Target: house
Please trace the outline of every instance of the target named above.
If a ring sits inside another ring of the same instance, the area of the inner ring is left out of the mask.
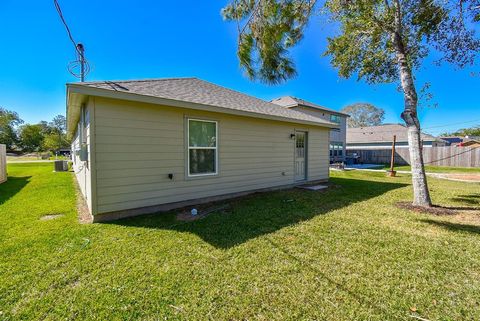
[[[451,145],[462,147],[476,147],[480,146],[480,137],[472,136],[449,136],[445,137],[439,137],[443,140],[447,141]]]
[[[323,119],[324,120],[338,124],[338,128],[332,128],[330,131],[330,141],[329,148],[330,162],[343,162],[345,159],[347,118],[349,115],[313,103],[305,100],[290,96],[285,96],[270,101],[273,103],[289,109],[294,110]]]
[[[449,145],[455,145],[460,143],[464,141],[463,140],[464,138],[460,136],[443,136],[439,138],[449,143],[447,144]]]
[[[67,131],[72,140],[73,166],[78,183],[94,221],[103,221],[141,214],[162,211],[245,194],[255,191],[292,186],[306,182],[325,181],[329,179],[328,148],[330,130],[339,126],[335,123],[294,110],[286,108],[195,78],[172,78],[131,81],[104,81],[67,84]]]
[[[396,148],[408,148],[408,135],[406,126],[401,124],[385,124],[383,125],[366,127],[352,128],[348,128],[346,138],[347,144],[347,151],[349,154],[351,150],[373,149],[390,149],[392,146],[394,134],[396,137]],[[448,142],[425,133],[421,133],[422,145],[424,147],[432,147],[447,146]]]
[[[469,139],[467,138],[462,142],[458,144],[457,145],[457,146],[462,147],[476,147],[474,148],[480,147],[480,140],[478,139]]]

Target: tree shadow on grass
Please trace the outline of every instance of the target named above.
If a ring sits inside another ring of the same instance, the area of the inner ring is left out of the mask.
[[[26,176],[24,177],[8,177],[7,181],[1,184],[0,185],[0,205],[4,203],[16,194],[27,185],[31,177],[32,176]]]
[[[454,201],[466,203],[472,205],[480,205],[480,193],[473,193],[471,194],[459,195],[456,197],[450,199]]]
[[[421,222],[441,227],[454,232],[466,232],[476,234],[480,234],[480,226],[478,225],[465,224],[449,222],[447,221],[440,221],[429,219],[420,219]]]
[[[183,232],[194,233],[210,244],[218,248],[230,248],[262,235],[271,233],[288,226],[311,219],[316,216],[326,214],[354,203],[363,201],[376,197],[392,190],[406,186],[406,184],[342,178],[335,178],[331,180],[333,187],[324,192],[303,190],[295,188],[281,191],[257,193],[251,195],[216,203],[229,205],[229,209],[225,211],[218,211],[200,220],[189,222],[177,222],[174,215],[179,211],[162,214],[153,214],[106,223],[110,224],[157,229],[173,230]]]

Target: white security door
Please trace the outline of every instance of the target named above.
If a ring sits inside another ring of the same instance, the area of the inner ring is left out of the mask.
[[[307,168],[307,133],[300,131],[296,131],[295,136],[295,158],[294,162],[295,162],[294,166],[295,170],[295,181],[301,181],[306,180]]]

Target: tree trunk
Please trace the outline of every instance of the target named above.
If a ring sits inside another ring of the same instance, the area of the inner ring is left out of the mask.
[[[413,205],[428,207],[432,205],[427,183],[423,159],[421,137],[420,123],[417,116],[417,107],[418,99],[412,75],[411,69],[407,61],[403,41],[398,31],[393,36],[396,49],[396,56],[399,69],[400,78],[404,96],[404,110],[401,115],[406,124],[408,132],[408,139],[414,196]]]

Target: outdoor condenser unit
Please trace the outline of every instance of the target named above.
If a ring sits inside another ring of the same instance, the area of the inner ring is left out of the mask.
[[[68,171],[68,162],[63,160],[58,160],[54,161],[54,170],[55,172],[59,172]]]

